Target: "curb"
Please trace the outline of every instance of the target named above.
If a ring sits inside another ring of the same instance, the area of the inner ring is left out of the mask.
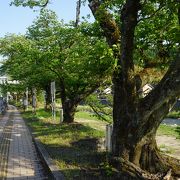
[[[55,164],[53,160],[38,138],[34,137],[32,133],[32,139],[34,143],[38,153],[40,157],[42,162],[43,162],[43,165],[48,172],[50,173],[50,177],[48,178],[55,180],[65,180],[64,176],[60,171],[56,164]]]
[[[60,171],[58,167],[50,156],[49,154],[43,145],[38,138],[34,135],[32,130],[30,126],[29,127],[23,117],[22,119],[24,122],[27,128],[27,130],[31,138],[33,143],[34,143],[35,148],[44,168],[49,173],[48,175],[48,179],[51,180],[65,180],[65,177],[64,176]],[[21,113],[19,110],[18,112],[21,114]]]

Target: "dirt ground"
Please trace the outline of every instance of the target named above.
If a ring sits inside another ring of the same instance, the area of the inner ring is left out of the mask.
[[[162,135],[156,137],[157,144],[160,149],[162,153],[168,154],[170,156],[174,157],[178,159],[180,159],[180,139],[176,139],[176,138],[172,136]],[[83,119],[79,119],[78,122],[80,123],[84,123],[96,129],[103,130],[104,132],[108,123],[101,121],[91,120]],[[171,121],[173,120],[169,118],[168,119],[164,119],[166,120],[162,123],[165,124],[170,125],[174,124],[178,124],[179,126],[180,119],[175,120]]]
[[[166,153],[170,156],[174,157],[178,159],[180,159],[180,139],[176,139],[175,137],[171,136],[162,135],[160,136],[156,136],[156,138],[157,144],[161,151],[161,152]]]

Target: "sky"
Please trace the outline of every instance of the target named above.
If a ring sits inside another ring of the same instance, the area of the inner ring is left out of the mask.
[[[7,33],[24,34],[29,26],[32,25],[33,20],[38,16],[39,12],[39,8],[36,8],[36,10],[31,9],[27,7],[19,7],[11,6],[9,5],[11,1],[12,0],[0,0],[0,37],[4,37]],[[55,11],[58,16],[59,20],[64,19],[65,22],[69,22],[71,20],[75,20],[76,14],[76,0],[51,0],[51,3],[46,7],[51,10]],[[91,14],[90,10],[88,6],[82,6],[81,11],[81,17],[84,16],[86,17],[87,14]]]

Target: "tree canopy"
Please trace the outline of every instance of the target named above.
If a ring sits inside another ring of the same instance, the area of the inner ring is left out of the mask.
[[[42,10],[39,17],[34,21],[33,25],[29,27],[25,36],[14,36],[6,37],[0,41],[3,47],[1,51],[4,55],[8,57],[2,68],[14,78],[25,83],[30,86],[35,86],[36,84],[43,88],[43,86],[51,81],[56,81],[59,88],[62,104],[68,109],[64,111],[64,121],[73,121],[75,109],[74,109],[78,104],[81,101],[98,88],[103,81],[112,73],[113,65],[112,51],[106,44],[104,39],[93,36],[88,36],[85,32],[85,28],[86,24],[83,24],[83,27],[75,28],[70,25],[65,25],[61,22],[58,22],[57,18],[54,12],[47,10]],[[66,118],[66,113],[73,113],[73,116]],[[72,111],[69,107],[72,100]],[[14,54],[11,54],[12,50]]]
[[[102,37],[106,38],[106,41],[109,46],[111,54],[115,60],[115,66],[112,77],[113,81],[113,122],[112,145],[112,153],[111,164],[117,168],[120,177],[124,177],[127,179],[162,179],[171,168],[173,176],[179,176],[179,167],[176,161],[170,161],[159,152],[156,143],[155,137],[157,129],[165,116],[176,101],[180,94],[180,65],[179,61],[180,57],[179,48],[179,32],[180,12],[179,1],[171,0],[152,0],[148,1],[144,0],[115,0],[111,1],[107,0],[88,0],[91,11],[102,31],[101,36],[99,40],[93,37],[84,42],[86,38],[76,29],[75,37],[79,37],[76,42],[72,44],[72,48],[68,49],[71,59],[78,61],[77,53],[86,52],[89,59],[98,54],[94,53],[91,56],[88,52],[81,49],[82,45],[78,40],[81,39],[84,43],[86,48],[89,48],[88,43],[92,46],[92,39],[95,40],[95,44],[93,44],[94,50],[102,53],[99,58],[105,65],[109,58],[102,56],[105,49],[105,54],[110,51],[105,45],[102,49],[96,46]],[[140,97],[138,92],[142,85],[142,75],[150,68],[154,68],[165,69],[163,76],[159,81],[154,89],[144,98]],[[15,5],[42,6],[46,6],[48,1],[15,1]],[[142,71],[136,71],[136,65],[142,68]],[[75,83],[66,77],[71,84]],[[73,66],[70,67],[66,64],[71,70],[74,70]],[[86,81],[90,84],[91,80]],[[103,74],[101,71],[99,77]]]

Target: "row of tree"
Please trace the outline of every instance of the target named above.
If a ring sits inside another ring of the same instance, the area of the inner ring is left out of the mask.
[[[43,69],[50,66],[51,71],[45,69],[48,75],[55,73],[59,76],[59,80],[61,87],[61,93],[63,106],[67,106],[71,109],[70,100],[74,104],[94,91],[102,81],[102,77],[107,76],[112,70],[113,93],[113,122],[112,145],[112,151],[113,157],[111,162],[119,171],[122,177],[137,179],[163,179],[167,172],[171,172],[174,175],[179,175],[179,167],[176,163],[161,155],[158,150],[155,138],[156,132],[162,120],[169,111],[179,96],[180,92],[180,65],[179,61],[180,57],[179,48],[179,31],[180,13],[179,0],[102,0],[88,0],[90,9],[102,31],[97,30],[98,26],[82,28],[80,32],[75,28],[69,28],[64,37],[60,33],[56,35],[66,44],[58,46],[54,45],[59,41],[53,38],[56,34],[55,28],[52,35],[51,31],[47,31],[47,37],[38,36],[44,34],[44,27],[40,31],[36,31],[36,25],[32,26],[29,30],[27,37],[31,40],[33,52],[38,52],[33,60],[40,58],[40,60],[33,64],[43,64]],[[144,98],[139,97],[138,91],[142,83],[142,74],[148,69],[153,67],[160,68],[167,68],[167,72],[154,89]],[[42,6],[46,6],[49,1],[33,0],[21,1],[23,0],[14,0],[15,5]],[[35,43],[38,48],[34,51],[34,40],[44,42],[45,47]],[[141,66],[143,71],[136,71],[136,65]],[[56,55],[51,64],[49,61],[54,54]],[[82,72],[81,76],[71,72]],[[39,51],[44,52],[43,55],[39,57]],[[107,46],[103,41],[103,37],[106,38]],[[14,51],[9,52],[13,58]],[[74,64],[78,64],[78,68],[74,68]],[[95,66],[96,61],[101,66]],[[84,86],[79,89],[79,83]],[[71,76],[77,77],[72,81]],[[75,97],[74,92],[80,93]],[[75,32],[72,37],[70,31]],[[29,61],[26,54],[24,58]],[[80,62],[85,62],[84,67]],[[87,51],[82,48],[83,47],[87,48]],[[90,67],[90,72],[86,67]],[[78,92],[88,92],[86,94]],[[30,66],[27,63],[25,67]],[[94,79],[96,83],[92,83]]]
[[[14,80],[18,80],[20,84],[30,89],[35,88],[46,90],[46,100],[47,104],[51,103],[50,82],[55,81],[61,99],[64,116],[64,122],[70,123],[74,121],[74,115],[77,105],[89,95],[95,91],[111,74],[113,67],[113,59],[112,50],[108,47],[103,38],[99,38],[96,32],[87,32],[94,26],[87,23],[84,23],[76,29],[73,25],[64,25],[63,22],[59,22],[55,13],[48,10],[41,10],[40,15],[28,29],[27,33],[24,35],[8,35],[0,40],[1,48],[0,50],[1,54],[7,58],[3,63],[1,70],[11,76]]]

